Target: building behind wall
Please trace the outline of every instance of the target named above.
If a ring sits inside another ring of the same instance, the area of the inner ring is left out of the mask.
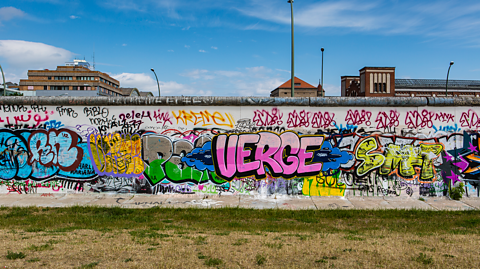
[[[122,96],[122,91],[119,89],[120,85],[119,81],[111,77],[107,74],[99,71],[94,71],[89,68],[89,64],[83,60],[76,60],[72,63],[68,63],[64,66],[57,66],[57,70],[28,70],[28,79],[24,79],[20,80],[19,87],[20,91],[52,90],[61,91],[74,91],[78,90],[97,91],[104,96]]]
[[[365,67],[359,70],[360,76],[341,76],[341,96],[348,97],[439,97],[446,97],[446,80],[438,79],[395,79],[395,67]],[[448,97],[459,96],[471,96],[480,97],[480,80],[448,80]]]
[[[316,87],[294,76],[294,97],[325,97],[325,92],[320,84]],[[290,79],[275,89],[271,91],[270,97],[291,97],[291,79]]]

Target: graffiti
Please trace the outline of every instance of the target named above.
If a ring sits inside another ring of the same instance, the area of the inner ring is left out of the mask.
[[[0,105],[0,155],[0,192],[28,194],[33,193],[91,192],[165,194],[276,195],[329,196],[445,196],[453,184],[464,183],[468,196],[480,197],[480,155],[478,130],[480,118],[474,108],[446,108],[440,112],[431,107],[388,108],[373,111],[368,107],[351,108],[339,107],[277,107],[271,106],[245,107],[198,106],[194,107],[114,106],[71,106],[67,104],[54,106],[20,105]]]
[[[256,126],[265,126],[282,125],[283,123],[282,119],[283,115],[278,108],[272,108],[272,110],[268,111],[264,109],[260,110],[255,110],[254,113],[253,122],[254,122]]]
[[[144,170],[144,164],[140,156],[141,150],[141,140],[139,135],[137,134],[114,133],[105,135],[99,134],[90,134],[89,139],[89,152],[93,162],[96,173],[101,176],[117,176],[132,177],[140,175]]]
[[[57,166],[64,171],[74,171],[82,159],[83,153],[83,149],[77,146],[78,137],[76,133],[67,129],[51,129],[47,131],[45,130],[39,130],[32,132],[28,140],[28,148],[31,155],[27,162],[31,166],[33,162],[37,162],[46,167]]]
[[[370,119],[372,114],[370,111],[361,110],[361,111],[356,110],[352,111],[353,110],[348,110],[345,120],[346,124],[351,125],[360,125],[365,124],[365,125],[370,127],[371,123]]]
[[[310,112],[303,110],[297,113],[295,109],[294,111],[288,114],[287,127],[290,128],[305,127],[309,127],[310,124],[309,121]]]
[[[212,151],[216,170],[221,178],[229,181],[236,177],[254,176],[258,179],[265,178],[266,171],[265,166],[267,166],[272,176],[279,177],[291,178],[295,176],[305,176],[312,175],[322,170],[322,163],[311,163],[313,156],[313,151],[320,148],[324,140],[324,136],[299,136],[295,133],[291,132],[286,132],[279,135],[268,132],[260,132],[255,134],[241,134],[221,135],[215,136],[212,142]]]
[[[313,113],[312,118],[311,125],[312,123],[312,128],[325,128],[332,127],[335,125],[334,116],[335,118],[335,113],[323,112],[325,113],[323,113],[319,111]]]
[[[214,125],[221,126],[225,126],[231,128],[234,126],[234,121],[233,116],[229,113],[225,113],[223,114],[217,111],[212,114],[208,110],[197,112],[192,111],[188,112],[185,110],[179,110],[178,114],[172,111],[173,116],[176,120],[176,123],[182,122],[185,126],[186,125],[191,122],[193,125],[197,125],[205,127],[206,126],[210,126]]]
[[[376,128],[379,129],[383,129],[387,128],[396,127],[399,125],[399,121],[400,113],[395,110],[390,110],[389,114],[385,111],[382,111],[377,114],[377,117],[375,121],[377,124]]]

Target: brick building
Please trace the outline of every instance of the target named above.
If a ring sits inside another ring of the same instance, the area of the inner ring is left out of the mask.
[[[320,84],[316,87],[294,76],[294,97],[325,97],[325,92]],[[271,93],[269,97],[291,97],[291,79],[274,89]]]
[[[100,95],[109,96],[123,96],[123,93],[120,89],[120,82],[106,74],[99,71],[94,71],[89,68],[89,64],[83,60],[74,60],[74,63],[68,63],[64,66],[57,66],[57,70],[28,70],[28,79],[24,79],[20,80],[19,87],[20,91],[53,90],[69,91],[84,90],[89,90],[98,91]]]
[[[364,67],[359,72],[360,76],[341,76],[341,96],[348,97],[440,97],[446,97],[446,80],[438,79],[395,79],[395,67]],[[459,96],[471,96],[480,97],[480,80],[448,80],[448,97]]]

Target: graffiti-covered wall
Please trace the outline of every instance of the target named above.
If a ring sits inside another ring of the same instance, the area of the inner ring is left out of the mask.
[[[117,193],[180,194],[262,195],[333,196],[446,196],[450,185],[458,187],[462,182],[467,196],[479,196],[480,155],[479,150],[480,107],[476,99],[392,98],[190,98],[185,97],[141,98],[38,98],[8,97],[0,100],[0,193],[113,192]]]

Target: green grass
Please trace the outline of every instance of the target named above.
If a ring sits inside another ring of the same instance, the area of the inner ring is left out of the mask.
[[[256,260],[256,264],[259,265],[263,265],[266,261],[266,257],[265,257],[262,255],[261,254],[257,254],[255,260]]]
[[[36,231],[42,233],[64,233],[82,229],[98,230],[100,226],[107,231],[111,230],[124,229],[134,230],[131,235],[137,238],[163,238],[169,236],[156,232],[160,230],[191,231],[214,231],[224,233],[242,231],[254,234],[260,231],[267,233],[277,232],[286,233],[294,231],[300,233],[336,233],[345,231],[332,224],[338,222],[347,227],[355,227],[356,230],[365,231],[384,229],[392,232],[428,234],[432,231],[431,223],[435,223],[435,232],[442,233],[467,234],[480,234],[480,211],[475,210],[458,212],[454,211],[393,210],[294,210],[266,209],[260,210],[236,208],[205,209],[185,208],[153,208],[140,210],[115,207],[111,208],[75,206],[64,208],[52,208],[46,211],[33,207],[27,207],[1,208],[0,213],[0,227],[14,231]],[[355,240],[358,236],[350,235],[350,239]],[[145,227],[153,227],[153,229],[145,230]]]
[[[433,258],[428,256],[427,255],[423,253],[418,253],[420,254],[416,257],[413,257],[412,260],[416,261],[425,265],[432,264],[433,262]]]
[[[220,265],[224,262],[220,259],[216,258],[208,258],[207,260],[206,258],[205,264],[206,266],[210,266],[211,267]]]
[[[100,262],[91,262],[93,263],[83,265],[77,268],[82,269],[87,269],[96,267],[99,263]]]
[[[20,259],[24,259],[26,256],[23,252],[18,252],[20,253],[8,251],[7,255],[6,256],[7,259],[12,260]]]

